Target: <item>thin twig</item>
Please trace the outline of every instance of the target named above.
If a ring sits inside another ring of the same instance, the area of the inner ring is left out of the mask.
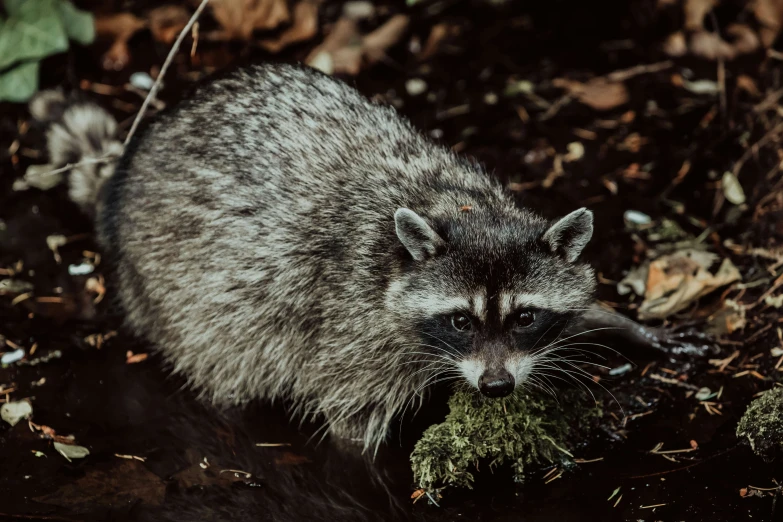
[[[107,154],[98,158],[90,158],[74,163],[69,163],[59,168],[39,174],[39,176],[47,176],[66,172],[74,168],[87,165],[110,162],[118,158],[119,154]]]
[[[649,474],[626,477],[629,479],[634,479],[647,478],[664,475],[680,471],[694,467],[716,458],[736,449],[740,446],[736,445],[731,447],[710,456],[700,461],[692,463],[688,465],[682,467]]]
[[[744,164],[752,154],[757,154],[759,150],[780,133],[783,129],[783,122],[779,122],[771,129],[757,142],[747,149],[733,167],[732,172],[736,178],[744,165]]]
[[[662,71],[672,67],[674,64],[671,60],[649,64],[642,64],[621,70],[615,71],[606,75],[605,78],[611,82],[620,82],[643,74],[647,74]]]
[[[193,14],[187,24],[182,30],[173,45],[153,85],[143,103],[137,115],[125,140],[124,145],[127,146],[136,131],[138,126],[143,118],[150,103],[156,96],[166,72],[186,35],[190,32],[192,27],[209,2],[209,0],[202,0],[202,2]]]

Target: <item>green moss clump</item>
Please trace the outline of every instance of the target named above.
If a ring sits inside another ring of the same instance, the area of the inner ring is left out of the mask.
[[[736,434],[738,438],[747,442],[755,453],[765,459],[770,460],[779,455],[783,447],[783,387],[777,387],[766,392],[752,402],[738,423]]]
[[[450,411],[443,423],[430,426],[417,443],[411,456],[414,478],[419,487],[428,492],[436,492],[447,486],[472,487],[473,473],[480,460],[488,459],[490,468],[506,463],[512,464],[516,479],[521,481],[528,466],[546,462],[570,463],[571,455],[566,449],[569,436],[586,428],[591,420],[600,416],[600,410],[591,403],[587,405],[582,395],[567,393],[562,395],[559,404],[552,398],[521,393],[500,399],[486,399],[477,393],[464,390],[455,392],[449,400]]]

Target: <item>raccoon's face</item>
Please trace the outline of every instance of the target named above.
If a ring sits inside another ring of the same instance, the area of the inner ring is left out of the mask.
[[[430,350],[434,360],[432,368],[444,372],[457,372],[487,397],[507,396],[518,386],[535,377],[536,370],[546,371],[546,353],[562,341],[561,336],[568,325],[579,317],[592,302],[595,285],[592,269],[576,260],[592,234],[592,213],[585,209],[578,210],[552,224],[528,214],[501,215],[476,209],[441,222],[430,224],[411,210],[399,209],[395,215],[396,232],[407,258],[403,275],[390,285],[387,294],[387,306],[408,321],[420,336],[422,345],[418,351]]]

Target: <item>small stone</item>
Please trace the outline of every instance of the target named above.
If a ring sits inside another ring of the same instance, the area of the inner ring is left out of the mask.
[[[628,225],[632,225],[636,227],[648,225],[653,221],[650,216],[646,214],[639,211],[633,210],[627,210],[624,214],[624,219]]]
[[[712,392],[711,392],[710,388],[704,387],[703,387],[699,389],[695,395],[695,398],[700,401],[704,401],[707,400],[713,396]]]
[[[0,357],[0,364],[5,365],[9,365],[20,360],[25,356],[25,352],[23,348],[19,348],[13,351],[5,353]]]
[[[333,74],[334,70],[334,62],[331,54],[325,51],[322,51],[313,58],[308,64],[312,67],[324,73],[329,75]]]
[[[723,173],[722,182],[722,186],[724,195],[728,201],[735,205],[740,205],[746,202],[746,197],[743,189],[737,178],[733,173],[727,171]]]
[[[75,276],[86,275],[91,274],[94,270],[94,266],[89,263],[85,262],[77,265],[69,265],[68,270],[69,275]]]
[[[25,400],[20,401],[10,402],[3,404],[0,408],[0,418],[11,426],[15,426],[18,422],[31,416],[33,412],[31,404]]]
[[[412,78],[407,80],[405,86],[406,86],[406,90],[410,96],[416,96],[426,92],[428,87],[427,83],[423,80],[419,78]]]
[[[146,91],[150,91],[154,84],[154,80],[148,73],[144,72],[136,72],[130,75],[129,80],[130,84],[139,89]]]

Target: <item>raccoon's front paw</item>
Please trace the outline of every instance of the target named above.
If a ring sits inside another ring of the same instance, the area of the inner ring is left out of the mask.
[[[720,349],[716,341],[710,336],[706,334],[690,328],[682,330],[672,330],[664,328],[647,328],[644,335],[652,348],[674,356],[695,356],[700,357],[708,355],[715,355],[719,353]]]

